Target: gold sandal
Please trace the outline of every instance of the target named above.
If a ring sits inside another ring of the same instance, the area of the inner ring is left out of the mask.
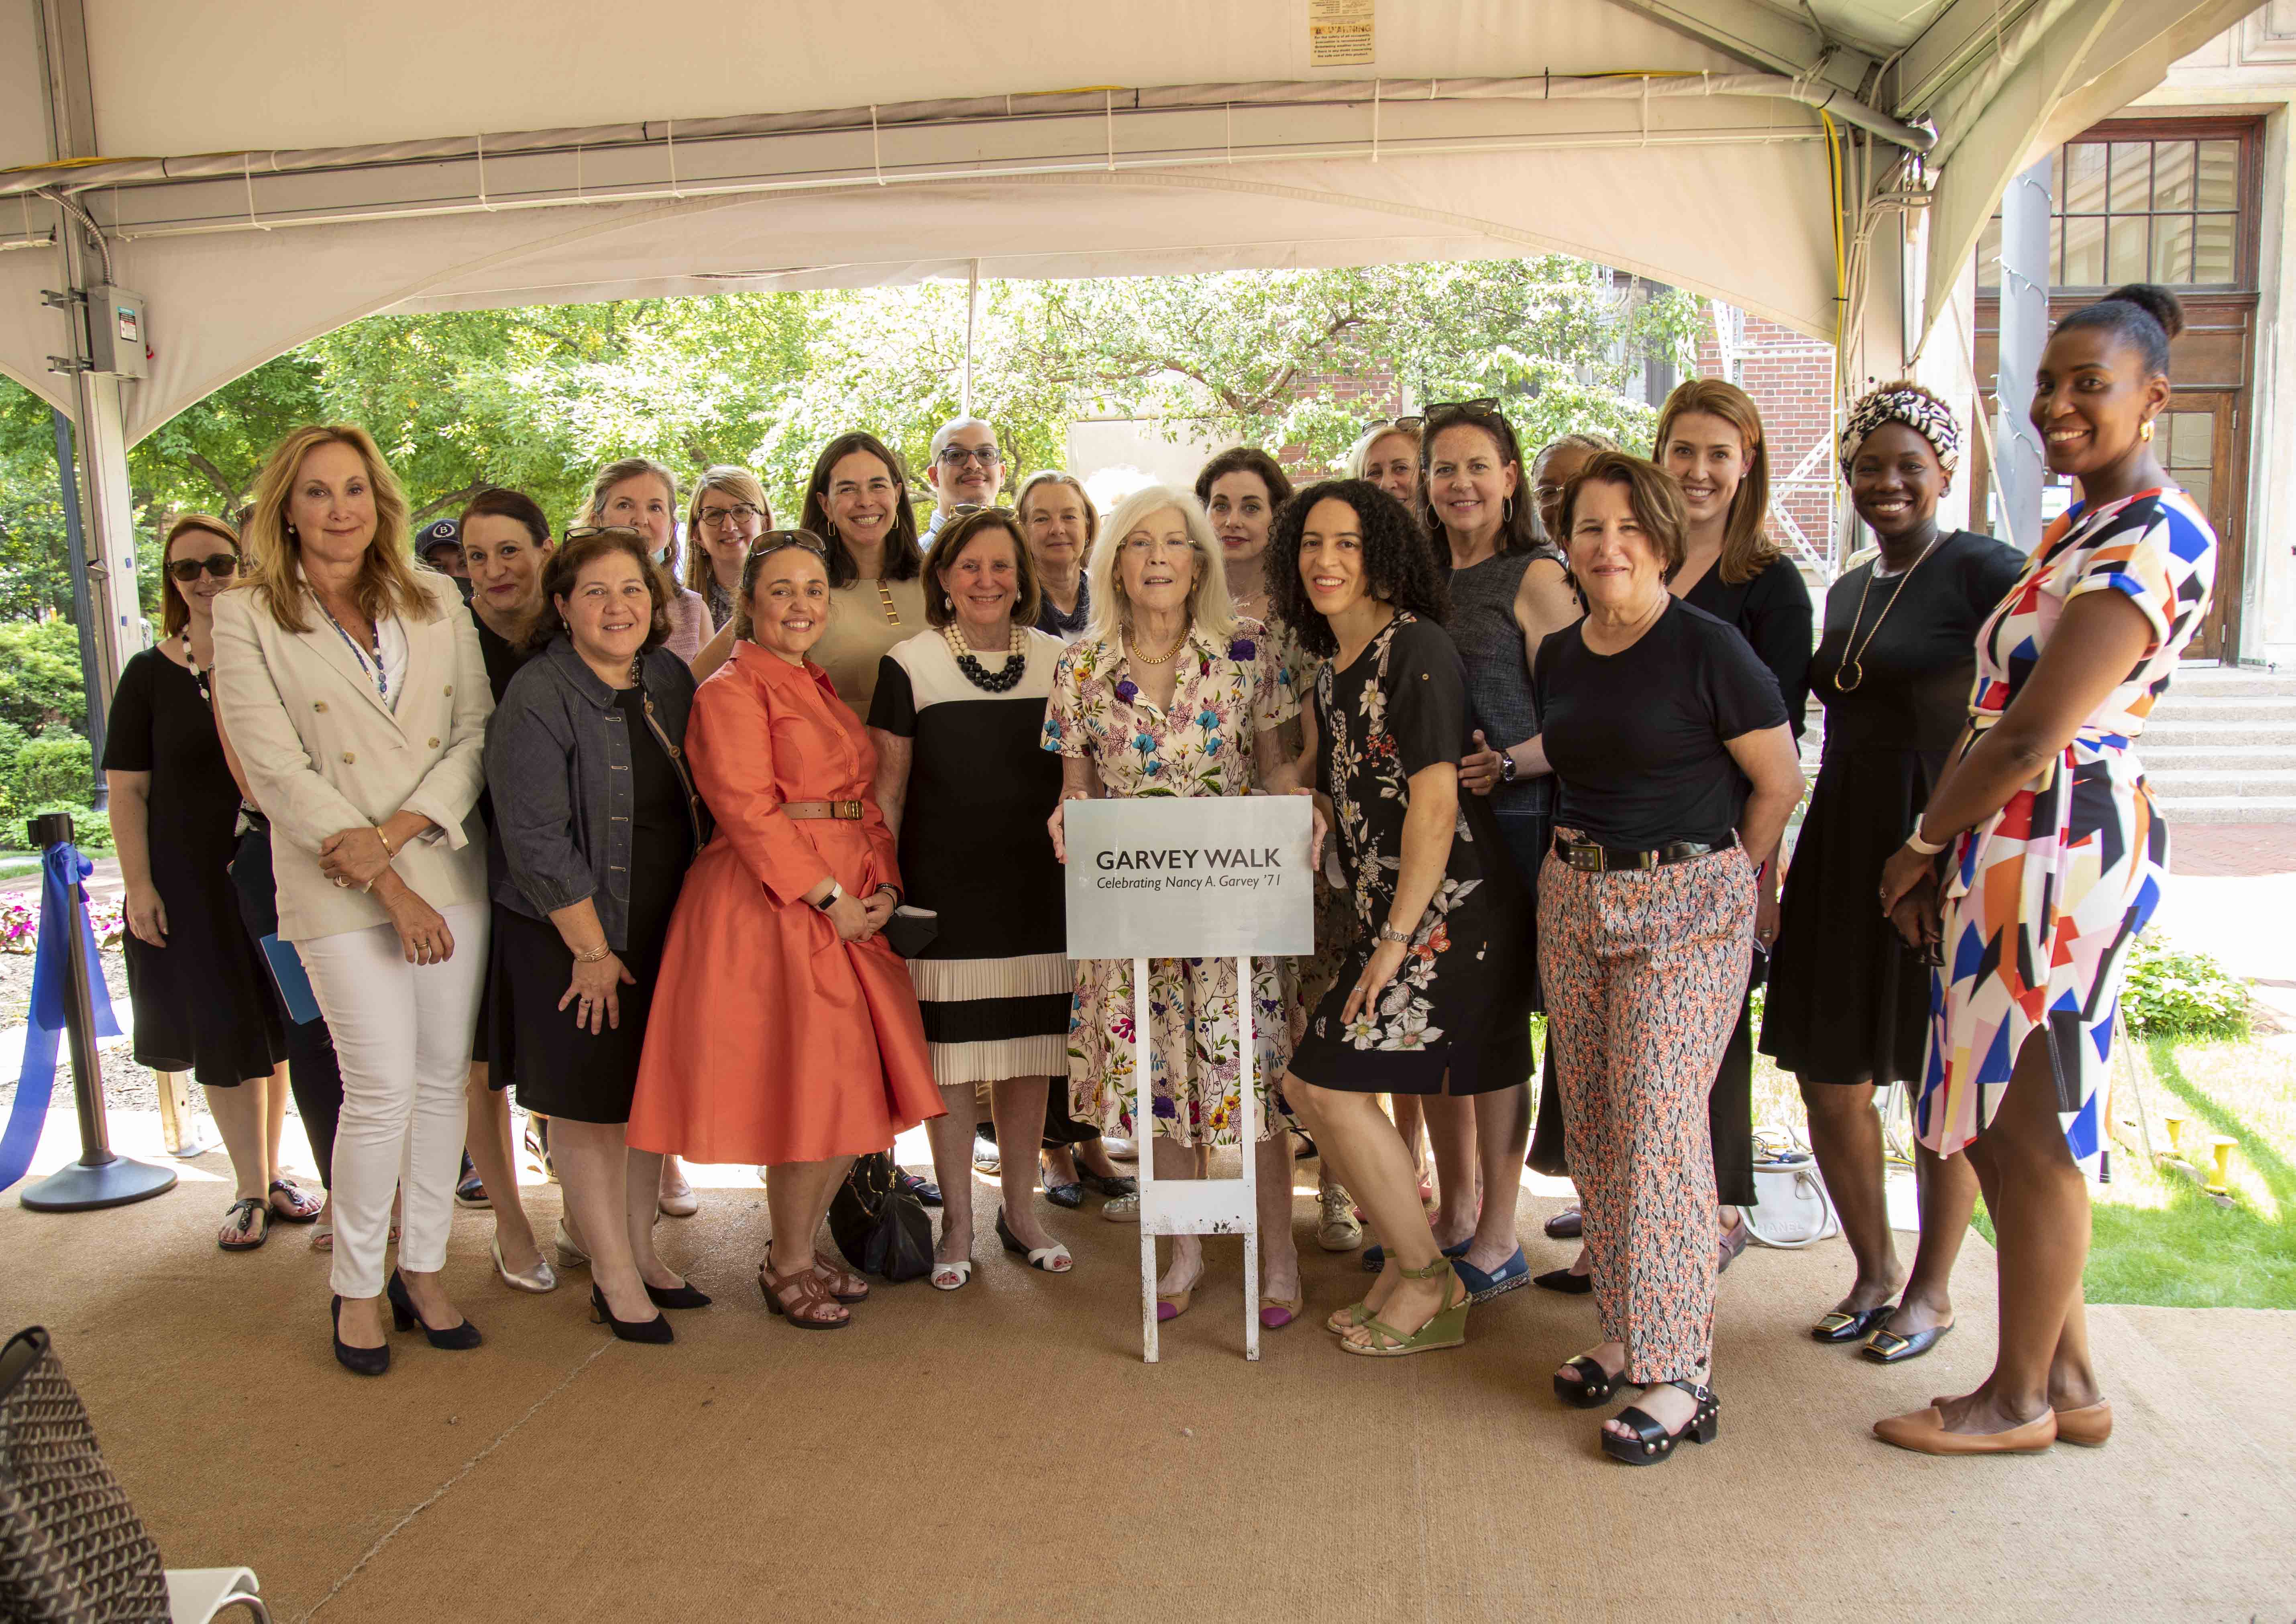
[[[1465,1323],[1472,1299],[1463,1282],[1458,1280],[1450,1259],[1442,1258],[1424,1269],[1398,1268],[1402,1278],[1427,1280],[1447,1275],[1459,1292],[1455,1302],[1447,1285],[1445,1306],[1415,1333],[1404,1333],[1374,1316],[1365,1319],[1362,1327],[1372,1334],[1372,1342],[1357,1342],[1343,1338],[1340,1345],[1344,1351],[1363,1357],[1392,1357],[1464,1345]]]

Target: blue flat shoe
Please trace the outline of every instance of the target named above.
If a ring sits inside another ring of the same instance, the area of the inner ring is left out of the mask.
[[[1366,1272],[1376,1273],[1382,1269],[1386,1259],[1383,1246],[1375,1244],[1365,1250],[1362,1256],[1363,1265]],[[1456,1260],[1463,1258],[1471,1246],[1472,1236],[1442,1250],[1442,1256]]]
[[[1469,1290],[1471,1301],[1480,1303],[1518,1288],[1529,1282],[1530,1273],[1525,1253],[1519,1246],[1515,1252],[1496,1269],[1488,1274],[1468,1263],[1463,1254],[1455,1259],[1454,1267]]]

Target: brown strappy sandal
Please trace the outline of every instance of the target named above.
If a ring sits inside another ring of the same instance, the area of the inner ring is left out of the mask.
[[[800,1330],[832,1330],[845,1328],[850,1322],[849,1314],[836,1300],[819,1274],[811,1267],[787,1277],[771,1273],[769,1251],[767,1262],[760,1267],[758,1282],[772,1313],[784,1317],[791,1325]]]
[[[872,1292],[864,1277],[849,1270],[828,1261],[816,1252],[813,1270],[839,1303],[850,1305],[866,1300]]]

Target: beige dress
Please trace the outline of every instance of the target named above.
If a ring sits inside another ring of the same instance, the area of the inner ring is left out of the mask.
[[[882,657],[898,644],[928,629],[922,579],[886,581],[865,578],[832,592],[833,604],[827,629],[808,654],[829,677],[840,699],[865,723],[869,714]]]

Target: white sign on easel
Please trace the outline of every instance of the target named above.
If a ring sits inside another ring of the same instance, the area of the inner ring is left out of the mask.
[[[1074,800],[1065,804],[1067,953],[1071,959],[1129,957],[1133,960],[1135,1125],[1138,1139],[1144,1360],[1158,1360],[1155,1242],[1158,1235],[1235,1234],[1243,1238],[1246,1357],[1259,1358],[1256,1146],[1259,1136],[1251,960],[1254,956],[1300,956],[1313,951],[1312,808],[1306,796],[1251,796]],[[1149,958],[1234,956],[1239,981],[1241,1179],[1159,1181],[1153,1171]]]

